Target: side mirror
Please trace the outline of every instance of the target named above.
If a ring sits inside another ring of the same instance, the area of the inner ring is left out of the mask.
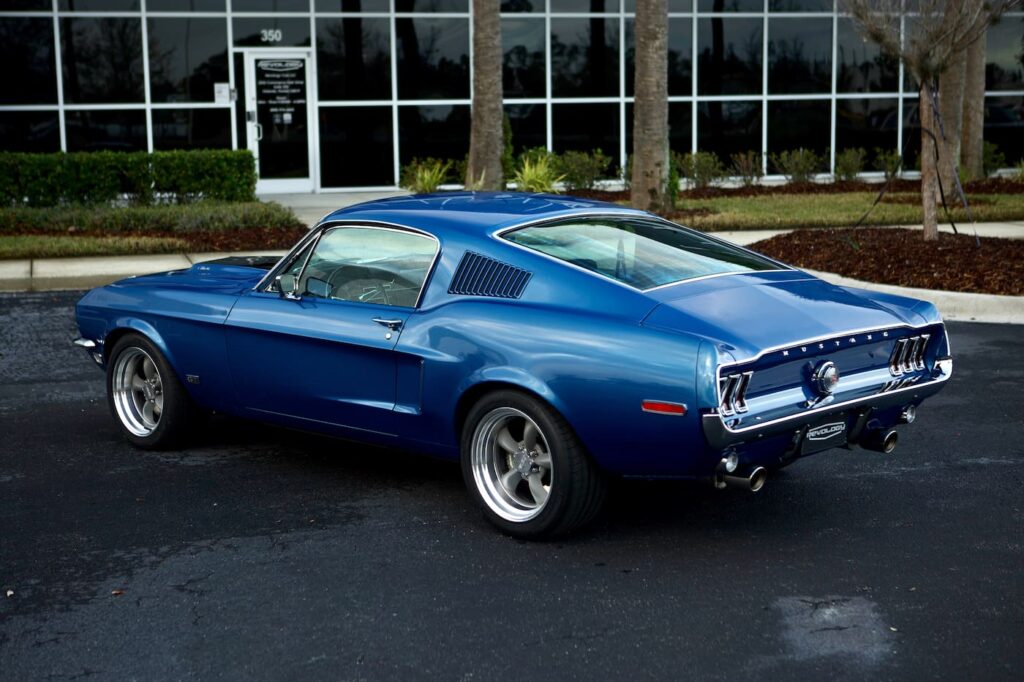
[[[290,274],[278,275],[275,279],[278,291],[283,298],[295,300],[301,297],[297,294],[298,283],[296,277]]]

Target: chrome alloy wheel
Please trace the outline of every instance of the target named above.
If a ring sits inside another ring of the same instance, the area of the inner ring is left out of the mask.
[[[113,368],[112,381],[113,402],[117,413],[124,426],[135,436],[147,437],[157,428],[164,405],[164,396],[162,380],[158,369],[151,356],[139,347],[131,347],[120,353]]]
[[[546,505],[554,478],[551,454],[546,438],[536,423],[522,411],[509,407],[501,407],[488,412],[478,423],[473,434],[471,449],[471,461],[473,474],[477,488],[488,507],[503,519],[514,522],[525,522],[537,516]]]

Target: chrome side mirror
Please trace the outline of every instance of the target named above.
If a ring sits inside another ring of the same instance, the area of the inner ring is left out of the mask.
[[[281,297],[291,300],[298,300],[301,296],[297,293],[298,285],[297,279],[294,275],[288,274],[277,275],[275,279],[278,291]]]

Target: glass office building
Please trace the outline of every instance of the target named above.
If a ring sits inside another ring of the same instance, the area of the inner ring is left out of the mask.
[[[252,149],[259,159],[262,191],[309,191],[396,186],[401,165],[416,157],[463,158],[468,150],[472,62],[469,0],[0,0],[0,50],[5,68],[0,96],[0,149],[24,151],[149,150],[204,148]],[[832,0],[669,0],[669,75],[671,143],[675,151],[710,150],[723,157],[746,150],[771,153],[799,147],[811,148],[833,163],[834,151],[850,147],[918,150],[917,91],[898,64],[862,38]],[[517,149],[544,145],[556,151],[599,148],[623,164],[631,147],[635,0],[493,0],[501,3],[505,106]],[[1024,13],[1017,12],[990,29],[987,48],[985,134],[1014,164],[1024,156]]]

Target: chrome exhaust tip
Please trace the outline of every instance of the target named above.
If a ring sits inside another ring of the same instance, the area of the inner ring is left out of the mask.
[[[757,466],[742,474],[727,474],[716,476],[716,480],[721,479],[722,487],[729,486],[742,488],[752,492],[756,492],[762,489],[767,480],[767,470],[763,467]]]
[[[885,454],[891,454],[896,448],[898,440],[898,432],[894,429],[878,430],[869,432],[865,437],[861,439],[860,444],[863,448],[884,453]]]

